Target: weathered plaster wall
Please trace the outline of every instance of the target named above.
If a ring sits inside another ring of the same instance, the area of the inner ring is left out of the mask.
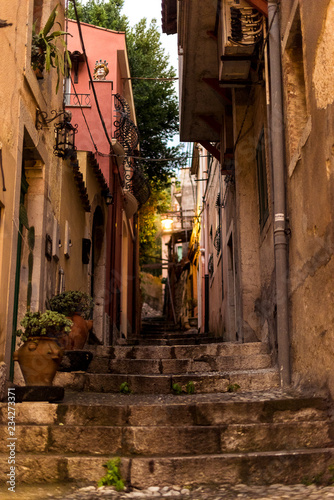
[[[213,259],[213,274],[209,278],[209,284],[210,288],[209,295],[209,329],[215,336],[222,337],[224,332],[225,326],[222,320],[222,310],[223,306],[222,301],[222,267],[221,251],[217,252],[214,243],[216,235],[216,231],[219,225],[219,221],[218,208],[216,204],[218,195],[221,189],[220,182],[221,182],[219,168],[220,170],[220,164],[215,160],[214,160],[211,168],[212,172],[210,176],[209,187],[207,197],[207,202],[209,206],[208,217],[208,228],[209,236],[208,241],[210,246],[206,249]]]
[[[6,191],[0,186],[0,204],[1,208],[0,227],[0,312],[0,358],[7,362],[7,375],[10,361],[12,332],[17,251],[17,241],[19,225],[19,211],[22,164],[36,171],[34,164],[38,160],[37,169],[40,173],[41,182],[36,192],[37,185],[35,181],[31,183],[26,197],[27,209],[30,202],[29,219],[30,225],[37,224],[35,202],[39,196],[38,206],[43,208],[38,222],[35,251],[36,262],[33,273],[33,290],[32,303],[37,309],[43,304],[44,290],[44,271],[45,257],[43,251],[45,240],[46,203],[47,187],[49,183],[49,173],[55,162],[52,152],[54,137],[53,132],[47,128],[39,132],[35,128],[36,108],[46,111],[59,108],[61,104],[61,93],[55,95],[56,72],[53,70],[38,82],[30,66],[31,37],[33,20],[33,1],[22,2],[5,0],[1,5],[1,17],[13,25],[1,29],[0,36],[1,51],[0,58],[0,101],[2,105],[2,118],[0,126],[0,141],[2,145],[2,152]],[[42,24],[45,22],[56,2],[44,2]],[[26,296],[21,292],[19,305],[20,315],[26,305]],[[64,3],[60,1],[58,20],[62,21],[64,14]],[[23,290],[26,285],[26,278],[23,271],[21,284]],[[27,160],[34,161],[28,165]]]
[[[259,217],[258,206],[255,150],[257,143],[253,122],[254,116],[254,110],[258,104],[258,95],[252,103],[246,117],[243,129],[236,152],[236,197],[238,234],[237,232],[239,252],[239,286],[238,291],[240,303],[239,309],[240,319],[239,334],[245,342],[260,340],[259,320],[254,308],[255,300],[260,296],[260,278],[259,241]],[[249,102],[248,92],[241,90],[234,92],[235,127],[235,137],[237,137]]]
[[[305,127],[300,132],[300,136],[294,156],[287,150],[287,198],[291,232],[289,246],[291,337],[291,353],[293,382],[303,385],[327,386],[334,396],[333,347],[333,278],[334,222],[333,218],[334,196],[334,159],[333,152],[334,134],[333,115],[334,87],[329,79],[332,69],[331,61],[334,55],[334,45],[332,23],[334,16],[334,6],[332,1],[324,0],[315,3],[308,0],[299,3],[300,9],[307,120]],[[294,119],[289,113],[291,106],[291,98],[285,89],[285,107],[288,124]],[[282,5],[286,18],[292,18],[286,7]],[[285,46],[283,42],[283,71],[286,63],[284,55]],[[286,27],[285,41],[289,36],[289,26]]]

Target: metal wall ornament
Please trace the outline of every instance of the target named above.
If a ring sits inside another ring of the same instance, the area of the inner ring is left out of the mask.
[[[60,157],[66,159],[72,158],[76,156],[75,135],[77,133],[78,125],[73,126],[70,122],[72,117],[71,112],[65,112],[63,121],[56,124],[54,128],[55,132],[55,142],[54,151],[55,156]]]

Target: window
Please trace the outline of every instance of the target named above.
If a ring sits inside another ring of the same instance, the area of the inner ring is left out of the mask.
[[[266,157],[265,146],[264,129],[262,129],[259,140],[256,150],[257,172],[258,182],[259,206],[259,221],[261,229],[263,228],[267,219],[269,214],[268,201],[267,172],[266,174]]]
[[[288,139],[290,158],[294,155],[297,149],[300,138],[307,121],[307,116],[306,93],[303,54],[303,39],[299,6],[295,14],[290,30],[283,57],[285,67],[284,74],[286,94],[287,110],[287,123]]]

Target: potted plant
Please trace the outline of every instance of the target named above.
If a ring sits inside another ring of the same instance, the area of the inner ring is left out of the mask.
[[[65,71],[64,57],[67,57],[66,58],[70,69],[71,67],[71,62],[66,43],[62,37],[67,34],[71,36],[70,34],[61,30],[50,32],[54,26],[57,13],[58,3],[51,13],[43,29],[38,33],[36,33],[36,20],[33,26],[31,56],[31,65],[36,74],[37,78],[43,78],[43,73],[44,69],[49,72],[52,66],[57,69],[57,77],[56,94],[58,91],[61,74],[64,77]],[[65,54],[58,48],[56,44],[59,41],[63,45]]]
[[[93,321],[89,319],[94,305],[92,297],[88,294],[84,292],[70,290],[72,291],[66,291],[51,298],[48,302],[48,309],[61,313],[71,318],[73,325],[69,334],[68,337],[64,337],[66,343],[62,346],[68,350],[82,350],[88,338],[89,332],[92,329]]]
[[[24,331],[20,329],[16,333],[23,343],[19,349],[13,354],[13,359],[18,361],[26,384],[30,386],[51,386],[52,382],[62,358],[63,353],[59,343],[59,339],[70,332],[72,321],[62,314],[48,310],[43,313],[39,312],[27,312],[20,323],[24,327]]]

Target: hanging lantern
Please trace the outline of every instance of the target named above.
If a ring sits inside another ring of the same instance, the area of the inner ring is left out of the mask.
[[[77,132],[77,125],[74,126],[70,123],[72,116],[70,112],[65,112],[64,115],[63,120],[55,125],[55,139],[54,154],[59,157],[66,159],[72,158],[76,153],[75,139],[75,135]]]

